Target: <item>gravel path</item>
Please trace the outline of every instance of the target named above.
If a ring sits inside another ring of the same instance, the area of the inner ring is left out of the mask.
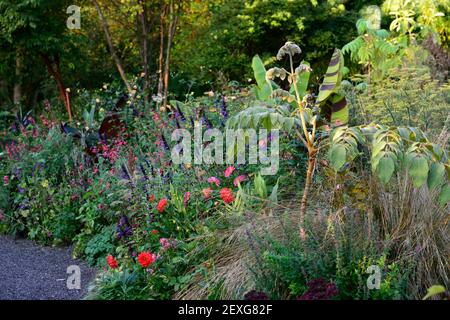
[[[84,263],[71,258],[71,247],[62,248],[44,247],[37,245],[31,241],[20,239],[15,241],[12,237],[0,235],[0,300],[74,300],[83,298],[86,294],[89,283],[95,275],[96,270],[89,267]],[[81,275],[80,279],[81,283],[80,289],[75,289],[69,290],[67,287],[67,279],[75,272],[67,273],[67,268],[72,265],[76,265],[80,267]]]

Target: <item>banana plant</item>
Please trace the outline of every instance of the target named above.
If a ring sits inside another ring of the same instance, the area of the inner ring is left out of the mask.
[[[257,86],[254,90],[257,99],[252,106],[242,111],[227,121],[227,128],[254,128],[263,127],[268,130],[276,128],[295,133],[305,146],[308,151],[308,165],[304,188],[300,206],[300,234],[304,236],[304,221],[309,193],[315,169],[317,156],[320,149],[319,144],[320,136],[326,136],[328,126],[341,126],[347,124],[349,116],[348,106],[345,97],[341,96],[338,92],[342,77],[344,65],[343,55],[339,49],[335,49],[316,98],[307,91],[309,78],[312,71],[308,62],[303,61],[295,68],[292,58],[297,54],[302,54],[299,46],[291,42],[287,42],[279,50],[277,54],[277,60],[287,59],[289,63],[288,69],[276,67],[267,70],[257,55],[253,60],[252,65],[254,70]],[[277,78],[288,81],[290,85],[289,91],[282,89],[273,82]]]

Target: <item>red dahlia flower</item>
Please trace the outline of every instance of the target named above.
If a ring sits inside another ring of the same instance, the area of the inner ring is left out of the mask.
[[[164,211],[167,204],[167,200],[168,199],[164,198],[160,200],[157,206],[157,209],[159,213],[162,213]]]
[[[225,203],[228,204],[234,201],[234,196],[232,192],[229,188],[222,188],[224,189],[220,190],[220,196]]]
[[[114,269],[118,268],[118,263],[116,259],[111,255],[108,255],[106,258],[107,264],[111,267],[109,268]]]
[[[144,268],[146,268],[155,262],[156,258],[157,257],[153,254],[149,252],[141,252],[138,256],[138,261],[140,265]]]

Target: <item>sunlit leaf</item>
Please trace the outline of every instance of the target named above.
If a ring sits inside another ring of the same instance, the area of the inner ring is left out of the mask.
[[[444,177],[445,173],[445,168],[443,164],[434,162],[431,166],[430,172],[428,178],[428,187],[431,191],[432,190],[438,186],[442,181]]]
[[[333,145],[330,151],[329,156],[331,167],[337,171],[341,169],[344,165],[346,161],[347,152],[345,147],[342,145]]]
[[[419,187],[423,185],[426,181],[427,180],[429,168],[427,159],[426,158],[422,156],[417,156],[419,157],[414,157],[410,160],[408,173],[411,177],[413,181],[414,186],[418,188]]]

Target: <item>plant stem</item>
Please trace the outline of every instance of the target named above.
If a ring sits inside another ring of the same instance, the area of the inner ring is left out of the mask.
[[[318,149],[312,148],[308,148],[308,166],[305,183],[303,194],[301,202],[300,213],[300,235],[306,234],[304,232],[304,223],[306,211],[309,192],[311,185],[316,163]]]
[[[307,129],[306,122],[304,118],[303,111],[303,107],[299,92],[297,86],[297,77],[294,70],[292,57],[289,53],[291,72],[291,74],[296,95],[297,101],[298,106],[299,106],[301,122],[302,123],[302,127],[305,137],[305,138],[308,143],[307,148],[312,147],[313,142],[309,140],[309,135]]]
[[[308,166],[304,189],[300,209],[300,237],[302,238],[305,236],[304,223],[306,211],[309,192],[311,186],[312,180],[314,173],[317,155],[319,149],[314,148],[314,137],[316,128],[316,124],[314,122],[313,128],[313,132],[310,138],[306,123],[303,113],[303,106],[297,86],[297,76],[294,70],[292,57],[293,56],[289,55],[290,59],[291,73],[292,78],[300,113],[301,122],[306,141],[305,145],[308,150]]]

